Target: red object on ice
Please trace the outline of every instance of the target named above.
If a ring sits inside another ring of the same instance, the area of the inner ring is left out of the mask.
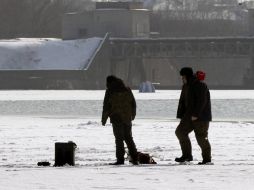
[[[205,78],[206,73],[202,71],[198,71],[197,70],[196,75],[198,79],[198,80],[202,81],[206,79]]]

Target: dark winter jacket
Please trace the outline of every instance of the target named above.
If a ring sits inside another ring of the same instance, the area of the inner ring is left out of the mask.
[[[193,77],[188,83],[183,85],[179,102],[177,113],[177,118],[179,118],[183,120],[190,120],[192,116],[197,117],[199,122],[200,121],[211,121],[212,119],[211,106],[210,93],[208,88],[206,84]]]
[[[103,104],[102,121],[103,124],[105,124],[107,120],[108,117],[110,117],[110,122],[113,123],[129,123],[135,118],[136,114],[136,104],[135,99],[130,88],[124,87],[119,87],[121,88],[107,89],[106,91]]]

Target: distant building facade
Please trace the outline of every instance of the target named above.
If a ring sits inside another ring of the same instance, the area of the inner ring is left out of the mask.
[[[92,11],[80,13],[68,13],[64,15],[62,27],[62,38],[66,40],[72,39],[87,38],[96,36],[101,37],[105,36],[106,33],[110,33],[110,37],[135,38],[141,37],[144,38],[149,37],[150,29],[150,25],[149,12],[147,9],[143,9],[143,3],[139,2],[96,2],[96,9]]]
[[[249,29],[249,34],[250,36],[254,36],[254,9],[248,9],[248,21],[249,27],[248,25]]]

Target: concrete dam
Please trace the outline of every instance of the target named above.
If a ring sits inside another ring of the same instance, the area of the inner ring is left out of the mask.
[[[59,62],[56,69],[51,67],[40,69],[34,69],[33,61],[28,64],[32,69],[9,68],[9,63],[3,65],[6,67],[0,70],[0,89],[105,89],[105,80],[107,75],[115,75],[123,79],[127,85],[134,89],[139,87],[140,83],[150,81],[155,84],[156,89],[180,89],[182,84],[179,74],[181,68],[186,66],[191,67],[195,70],[201,70],[206,72],[206,81],[211,89],[254,89],[254,37],[220,37],[180,38],[111,38],[107,34],[94,49],[91,54],[91,57],[87,57],[88,65],[84,70],[82,67],[67,69],[61,67],[62,62]],[[34,48],[30,47],[32,52],[26,60],[36,60],[36,65],[39,59],[34,58]],[[56,65],[53,59],[49,65]],[[23,55],[19,53],[19,60]],[[59,43],[66,43],[65,40]],[[17,57],[14,51],[13,56]],[[13,59],[10,56],[11,64]],[[85,62],[82,59],[77,61]],[[23,48],[29,48],[27,45]],[[61,58],[61,53],[58,54]]]
[[[250,89],[254,88],[254,61],[253,57],[254,53],[254,37],[220,37],[214,38],[203,37],[201,38],[168,38],[146,39],[130,39],[112,38],[110,42],[111,48],[111,72],[116,75],[122,78],[132,87],[137,87],[141,81],[150,81],[156,84],[157,88],[166,89],[180,88],[181,82],[179,75],[179,71],[181,67],[187,66],[191,67],[195,70],[201,70],[207,73],[206,81],[210,88],[217,89]]]

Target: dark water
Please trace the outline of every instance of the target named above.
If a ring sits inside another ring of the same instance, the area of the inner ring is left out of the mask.
[[[0,101],[0,115],[35,115],[70,116],[93,117],[100,117],[102,109],[102,100],[29,100],[24,101],[20,100],[18,101]],[[241,120],[245,121],[254,120],[254,99],[216,99],[212,101],[212,106],[213,120],[225,120],[230,121]],[[137,118],[158,119],[156,118],[174,119],[176,114],[178,100],[173,99],[169,100],[137,100]]]

